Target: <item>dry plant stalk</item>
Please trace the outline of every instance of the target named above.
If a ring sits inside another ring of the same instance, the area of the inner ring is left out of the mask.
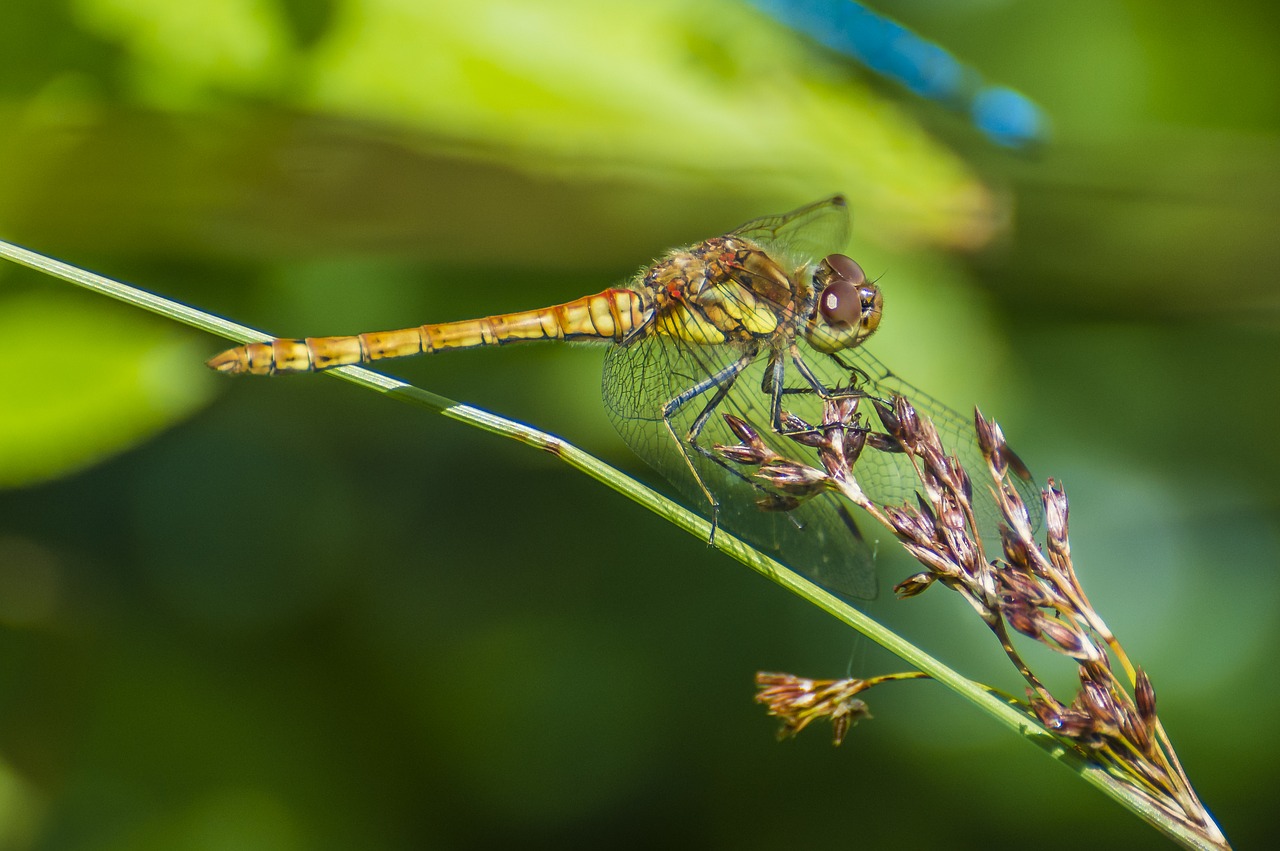
[[[972,507],[972,481],[957,459],[946,454],[933,423],[920,417],[907,399],[895,396],[890,403],[856,394],[827,400],[821,424],[815,426],[784,414],[789,439],[818,450],[821,470],[782,456],[770,449],[751,425],[730,415],[725,417],[741,444],[716,448],[727,461],[757,468],[753,477],[769,491],[761,506],[794,505],[825,491],[836,490],[885,526],[926,569],[895,586],[898,598],[910,598],[937,584],[959,593],[993,632],[1010,661],[1026,682],[1027,700],[1014,702],[1060,739],[1215,846],[1229,846],[1193,790],[1158,719],[1154,689],[1146,674],[1133,663],[1087,599],[1074,570],[1068,538],[1068,502],[1064,491],[1051,478],[1042,493],[1046,530],[1044,549],[1037,543],[1027,510],[1009,476],[1030,477],[1006,442],[999,426],[975,411],[975,429],[1003,522],[1000,528],[1002,558],[988,559]],[[820,716],[832,719],[838,745],[852,724],[869,715],[865,703],[854,696],[881,682],[924,677],[919,671],[867,679],[811,680],[786,674],[758,673],[758,700],[784,722],[780,736],[793,736]],[[867,450],[907,453],[920,484],[916,505],[882,506],[870,502],[855,478],[858,457]],[[1056,698],[1030,668],[1011,641],[1012,629],[1077,662],[1081,689],[1069,702]],[[865,401],[873,405],[885,432],[873,432],[857,409]],[[1112,670],[1112,659],[1123,669],[1129,690]]]

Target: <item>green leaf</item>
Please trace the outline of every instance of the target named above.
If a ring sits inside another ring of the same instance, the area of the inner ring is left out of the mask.
[[[697,188],[697,197],[734,196],[733,209],[784,209],[800,200],[844,191],[857,211],[859,235],[883,245],[979,246],[990,237],[998,220],[994,198],[961,160],[938,143],[851,64],[737,0],[658,0],[629,4],[550,0],[535,4],[485,0],[468,3],[390,0],[347,0],[310,45],[297,44],[273,4],[252,0],[191,6],[155,0],[82,0],[76,5],[82,25],[125,52],[130,97],[159,110],[190,110],[233,95],[270,101],[305,114],[357,120],[375,131],[397,128],[411,131],[396,141],[410,151],[452,152],[473,162],[499,163],[558,181],[596,185],[644,182]],[[444,179],[440,192],[467,172]]]
[[[0,334],[8,353],[6,368],[0,371],[0,487],[23,486],[75,472],[141,442],[182,419],[209,400],[216,384],[201,366],[201,356],[190,336],[136,312],[62,292],[37,291],[0,294]]]

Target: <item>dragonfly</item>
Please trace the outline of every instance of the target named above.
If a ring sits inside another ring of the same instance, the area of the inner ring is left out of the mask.
[[[805,35],[829,49],[850,58],[882,76],[898,83],[916,95],[939,102],[955,111],[967,113],[974,126],[996,144],[1010,149],[1026,149],[1044,142],[1048,135],[1048,119],[1036,103],[1008,87],[987,84],[978,70],[961,62],[944,48],[862,4],[848,0],[749,0],[750,4],[781,23]]]
[[[770,502],[761,485],[719,456],[714,447],[740,443],[725,414],[750,424],[777,454],[819,467],[816,451],[788,437],[796,422],[821,423],[826,401],[852,396],[886,402],[901,394],[934,423],[945,445],[971,472],[985,469],[971,421],[899,378],[862,346],[878,329],[884,310],[883,292],[844,251],[850,239],[850,217],[845,197],[836,195],[781,215],[755,219],[723,235],[671,251],[623,285],[550,307],[390,331],[254,343],[232,348],[208,360],[208,366],[223,373],[259,375],[306,372],[406,356],[538,340],[594,341],[608,345],[601,388],[609,416],[625,442],[711,519],[713,528],[725,529],[773,553],[803,575],[847,599],[870,600],[878,594],[874,548],[835,493],[821,493],[785,511],[762,509]],[[855,462],[856,481],[877,504],[901,504],[913,499],[919,482],[910,459],[901,453],[868,449]],[[987,488],[974,487],[975,513],[993,528],[999,511]],[[1037,505],[1025,481],[1018,483],[1028,507]]]

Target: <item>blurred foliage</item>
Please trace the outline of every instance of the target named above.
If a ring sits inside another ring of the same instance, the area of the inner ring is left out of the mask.
[[[525,308],[568,299],[625,278],[664,249],[842,190],[855,210],[854,254],[886,289],[886,319],[871,348],[913,382],[962,408],[978,400],[1040,474],[1062,477],[1073,500],[1074,550],[1095,603],[1154,679],[1173,740],[1202,796],[1240,847],[1276,839],[1267,807],[1280,745],[1252,713],[1274,701],[1275,679],[1264,675],[1277,634],[1277,419],[1280,115],[1276,9],[1258,2],[885,2],[874,4],[1047,109],[1056,139],[1036,156],[1013,159],[938,106],[913,101],[738,2],[574,2],[8,0],[0,33],[0,236],[283,335],[342,333]],[[0,270],[0,330],[11,354],[0,371],[0,483],[0,520],[0,848],[433,847],[685,844],[742,848],[852,835],[864,846],[1159,844],[1157,835],[927,683],[871,696],[875,716],[836,751],[818,734],[781,747],[749,697],[755,668],[843,675],[852,643],[844,630],[702,546],[538,455],[320,378],[216,383],[199,364],[220,345],[8,266]],[[434,390],[531,421],[646,475],[613,435],[599,403],[599,353],[544,345],[396,363],[393,371]],[[974,677],[1009,685],[987,638],[953,600],[929,595],[905,605],[880,600],[875,613]],[[853,666],[878,673],[896,665],[863,645]],[[910,570],[881,542],[886,583]]]
[[[193,367],[200,353],[192,341],[135,313],[62,291],[9,293],[0,316],[0,335],[13,349],[10,368],[0,372],[0,397],[6,401],[0,412],[0,487],[22,485],[94,463],[116,447],[129,445],[184,416],[211,397],[214,383]]]

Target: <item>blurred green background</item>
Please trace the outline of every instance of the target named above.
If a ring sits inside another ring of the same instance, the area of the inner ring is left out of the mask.
[[[941,107],[914,99],[737,2],[427,2],[423,0],[6,0],[0,16],[0,237],[281,335],[350,333],[534,307],[603,289],[663,251],[842,190],[856,215],[852,253],[885,288],[887,317],[871,349],[913,382],[961,408],[980,402],[1038,472],[1067,484],[1077,565],[1096,605],[1155,682],[1165,723],[1196,787],[1239,848],[1277,841],[1273,810],[1280,746],[1264,709],[1275,705],[1280,383],[1280,13],[1267,2],[883,2],[875,4],[1047,109],[1054,138],[1035,154],[1005,153]],[[751,695],[757,668],[833,677],[902,667],[818,611],[546,456],[322,377],[221,381],[201,364],[225,344],[5,263],[0,270],[0,710],[0,849],[695,847],[1166,847],[1160,836],[934,683],[906,684],[869,695],[874,717],[835,750],[821,728],[782,745]],[[395,362],[393,374],[555,432],[652,482],[610,429],[599,396],[600,350],[544,345]],[[972,676],[1017,689],[997,650],[959,601],[937,591],[905,604],[882,598],[872,612]],[[883,544],[883,584],[913,571]],[[1067,694],[1072,669],[1046,661]]]

